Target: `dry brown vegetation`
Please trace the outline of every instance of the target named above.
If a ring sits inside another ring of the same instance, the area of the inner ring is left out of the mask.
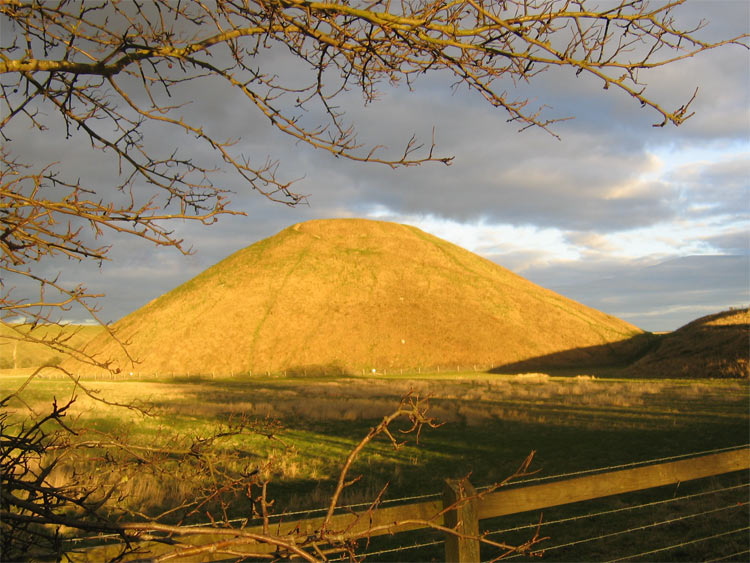
[[[659,126],[682,123],[691,116],[689,92],[675,110],[646,96],[639,70],[661,66],[723,45],[747,45],[747,35],[707,43],[698,37],[703,21],[693,29],[676,28],[671,12],[681,1],[650,8],[645,3],[622,0],[619,8],[600,11],[548,2],[423,2],[394,4],[376,1],[363,8],[314,2],[204,3],[198,1],[110,2],[0,2],[5,21],[0,72],[3,76],[0,169],[1,323],[57,324],[74,309],[97,321],[97,296],[80,285],[67,285],[50,258],[100,262],[107,259],[113,233],[189,252],[170,224],[176,219],[210,224],[222,215],[241,212],[230,208],[227,189],[214,184],[227,169],[242,185],[292,205],[303,199],[278,172],[273,159],[242,152],[243,143],[213,136],[209,116],[200,111],[185,122],[183,101],[191,100],[190,86],[205,79],[243,94],[250,109],[301,142],[344,158],[399,167],[434,161],[449,163],[452,157],[433,154],[434,143],[407,140],[402,152],[382,154],[376,141],[361,143],[334,98],[353,87],[373,102],[382,84],[406,82],[429,70],[441,70],[508,112],[511,122],[546,129],[556,120],[505,91],[505,77],[527,82],[552,65],[576,70],[654,110]],[[635,334],[635,329],[513,281],[488,275],[442,245],[449,269],[437,260],[425,266],[449,274],[433,286],[413,285],[413,293],[471,296],[457,308],[434,300],[413,308],[410,294],[400,294],[412,280],[407,276],[373,277],[371,310],[360,306],[361,300],[337,301],[346,280],[320,296],[314,281],[336,277],[350,281],[349,269],[316,264],[318,247],[309,241],[278,261],[276,271],[255,278],[258,262],[237,268],[253,283],[240,282],[237,289],[260,299],[249,308],[221,299],[222,287],[238,280],[207,285],[150,325],[135,323],[128,334],[138,355],[138,341],[151,340],[157,347],[161,370],[190,365],[194,371],[256,371],[276,365],[320,367],[319,351],[334,352],[333,365],[347,368],[352,357],[367,365],[392,361],[464,363],[461,355],[481,332],[480,348],[501,356],[469,359],[480,363],[507,361],[584,346],[600,346]],[[74,429],[64,420],[75,396],[37,412],[20,397],[31,379],[0,400],[0,464],[3,470],[3,558],[10,559],[7,543],[24,556],[45,537],[57,548],[57,528],[79,509],[78,529],[96,531],[119,529],[115,518],[102,519],[96,484],[99,469],[71,474],[56,488],[45,480],[57,466],[45,456],[74,456],[79,448],[73,442],[97,425]],[[19,126],[32,135],[64,130],[70,143],[86,141],[105,169],[69,170],[44,154],[14,149],[13,138]],[[202,438],[192,437],[178,455],[210,469],[215,486],[226,492],[247,482],[218,474]],[[370,315],[356,325],[339,316],[312,315],[301,324],[296,310],[309,293],[343,311]],[[52,329],[43,339],[49,347],[107,371],[108,349],[97,360],[77,353],[78,344]],[[279,78],[271,57],[260,56],[272,44],[307,70],[290,82]],[[162,129],[194,136],[206,151],[152,142]],[[371,341],[392,346],[356,348],[335,336],[364,330]],[[25,420],[11,420],[13,399],[28,409]],[[394,325],[390,313],[396,294],[405,303]],[[490,286],[504,296],[499,302],[480,294]],[[227,334],[227,324],[250,330],[246,335]],[[118,439],[120,427],[100,434],[104,440]],[[526,297],[508,308],[507,297],[517,293]],[[150,525],[130,528],[124,534],[155,530]],[[427,337],[412,325],[433,325]],[[137,443],[118,444],[119,451],[137,449]],[[144,368],[154,359],[153,351],[143,354]],[[301,120],[311,109],[322,117]],[[313,275],[298,278],[297,266]],[[495,309],[470,306],[489,301]],[[95,405],[112,404],[101,394]],[[218,302],[221,317],[209,316]],[[6,533],[12,521],[18,534]],[[644,52],[633,60],[633,47]],[[355,245],[354,254],[370,252]],[[279,345],[280,335],[293,337]],[[39,342],[28,332],[25,341]],[[515,330],[520,323],[531,332]]]
[[[321,220],[298,224],[238,252],[118,322],[113,328],[139,363],[137,370],[154,374],[229,374],[314,370],[326,366],[339,372],[397,368],[410,369],[479,364],[487,367],[573,349],[604,346],[629,339],[642,332],[630,324],[574,302],[538,286],[481,257],[410,226],[363,220]],[[133,370],[116,342],[103,336],[86,349],[102,360],[113,358],[122,370]]]
[[[625,376],[674,378],[697,377],[724,378],[748,378],[750,374],[750,309],[737,309],[722,312],[697,319],[674,332],[663,336],[655,349],[624,371]]]
[[[389,378],[341,378],[321,380],[292,378],[188,379],[153,381],[98,381],[93,384],[101,394],[119,402],[146,400],[155,404],[154,417],[149,418],[81,396],[71,407],[69,416],[91,432],[116,430],[132,443],[185,450],[192,436],[207,433],[233,413],[261,420],[279,418],[288,431],[279,433],[280,441],[255,438],[228,439],[221,447],[253,454],[230,462],[227,470],[240,471],[242,464],[267,465],[268,476],[280,482],[305,482],[306,490],[292,493],[284,504],[288,507],[306,508],[323,506],[331,492],[327,484],[336,476],[341,461],[355,442],[328,434],[328,423],[344,423],[365,433],[371,422],[386,416],[405,393],[430,398],[432,417],[450,424],[424,439],[441,444],[441,435],[450,435],[456,428],[479,429],[491,425],[531,425],[535,428],[586,428],[586,432],[605,432],[617,428],[639,433],[672,426],[687,415],[730,420],[743,411],[748,398],[745,382],[699,382],[602,380],[590,375],[562,378],[536,373],[505,376],[482,374],[432,375],[421,379]],[[127,498],[127,506],[146,512],[169,506],[195,493],[196,482],[177,471],[155,475],[140,470],[137,476],[127,466],[123,472],[113,472],[105,479]],[[382,447],[368,455],[363,466],[374,473],[387,471],[393,488],[413,489],[416,468],[433,455],[446,460],[451,456],[439,446],[433,453],[415,447],[399,458]],[[36,400],[30,406],[44,406],[51,395],[64,396],[69,384],[61,380],[45,380],[35,383]],[[367,502],[376,496],[381,485],[366,478],[360,487],[346,493],[345,502]],[[544,437],[529,435],[523,448],[544,447]],[[701,413],[717,401],[731,406],[722,413]],[[490,478],[501,478],[509,467],[501,465]],[[18,404],[7,412],[23,416],[25,406]],[[54,482],[65,483],[65,472],[58,472]]]
[[[412,440],[398,451],[391,448],[387,438],[371,443],[352,467],[352,477],[363,476],[356,485],[343,491],[340,504],[364,503],[367,507],[388,486],[384,500],[439,491],[443,478],[472,475],[471,482],[480,485],[504,480],[531,448],[539,450],[546,475],[734,445],[747,437],[747,381],[657,381],[604,379],[588,374],[564,378],[538,372],[504,375],[470,373],[413,376],[313,378],[307,377],[161,378],[157,380],[90,380],[81,382],[111,402],[132,404],[145,400],[153,405],[150,417],[82,395],[68,409],[66,420],[81,432],[71,440],[78,444],[96,443],[100,446],[60,460],[46,481],[52,487],[82,476],[98,490],[114,489],[119,510],[128,515],[121,523],[137,515],[141,523],[127,530],[156,530],[150,517],[164,513],[168,524],[179,506],[182,524],[207,521],[206,513],[222,514],[222,503],[199,501],[201,511],[194,511],[196,500],[213,496],[213,472],[220,470],[223,475],[257,479],[252,497],[257,499],[260,483],[269,482],[274,515],[325,507],[329,502],[344,460],[361,438],[391,412],[403,393],[413,397],[430,397],[430,415],[447,424],[438,429],[423,433],[418,445]],[[70,397],[75,387],[71,380],[43,377],[32,380],[20,398],[11,400],[3,412],[13,420],[23,419],[29,409],[42,409],[54,398]],[[237,415],[261,424],[214,441],[215,449],[189,453],[207,436],[217,435]],[[253,503],[241,490],[227,489],[224,496],[233,500],[225,518],[245,518],[253,513]],[[4,375],[2,384],[17,388],[23,375]],[[122,449],[100,448],[113,439],[123,445]],[[175,534],[194,528],[167,528]],[[617,448],[601,447],[603,443],[617,443]],[[278,416],[281,427],[271,421]]]

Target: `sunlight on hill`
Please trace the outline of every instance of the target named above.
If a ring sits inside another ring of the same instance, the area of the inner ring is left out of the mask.
[[[372,369],[417,369],[449,364],[492,366],[577,348],[591,348],[629,339],[643,331],[623,321],[584,306],[538,286],[481,257],[411,226],[368,220],[342,219],[302,222],[238,252],[118,322],[115,328],[139,362],[138,369],[147,373],[240,374],[329,366],[354,373]],[[101,358],[114,357],[123,370],[132,370],[115,344],[102,337],[88,347]]]
[[[664,335],[658,347],[625,371],[628,376],[672,378],[689,377],[732,378],[748,378],[750,374],[749,358],[750,354],[750,309],[737,309],[722,312],[697,319],[674,332]]]

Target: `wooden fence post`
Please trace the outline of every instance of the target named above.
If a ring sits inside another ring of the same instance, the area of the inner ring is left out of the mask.
[[[463,498],[476,496],[476,492],[473,486],[466,480],[457,480],[447,479],[443,494],[443,500],[445,508],[458,504],[455,509],[447,511],[444,516],[446,527],[455,529],[458,535],[446,534],[445,545],[446,563],[480,563],[480,557],[479,522],[476,498],[461,502]]]

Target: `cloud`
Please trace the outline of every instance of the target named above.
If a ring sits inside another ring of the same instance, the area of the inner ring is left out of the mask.
[[[607,237],[595,233],[583,232],[568,232],[566,237],[572,245],[584,248],[587,253],[606,254],[618,249]]]
[[[698,217],[725,215],[735,221],[750,219],[750,209],[747,204],[750,200],[750,151],[743,150],[739,152],[728,152],[714,161],[699,160],[678,166],[668,177],[668,181],[680,190],[686,213]]]
[[[519,127],[473,92],[451,91],[452,79],[445,74],[425,75],[413,87],[382,85],[380,99],[364,108],[360,92],[347,92],[339,101],[364,143],[385,145],[382,155],[398,156],[413,133],[429,149],[434,127],[438,154],[457,157],[450,167],[437,164],[394,170],[382,165],[355,163],[303,145],[278,131],[240,95],[214,80],[201,80],[174,94],[176,103],[187,103],[181,111],[221,138],[240,138],[235,148],[257,162],[278,157],[282,179],[301,178],[293,189],[310,195],[309,204],[293,209],[267,201],[229,173],[218,175],[220,186],[234,191],[232,207],[246,216],[227,216],[211,227],[177,221],[171,225],[197,252],[189,257],[110,234],[113,261],[99,267],[54,260],[44,266],[44,272],[64,271],[68,283],[83,282],[108,296],[102,302],[105,318],[117,319],[232,253],[297,222],[322,217],[368,216],[411,223],[481,254],[551,288],[587,287],[588,281],[609,277],[620,281],[588,288],[607,312],[663,326],[682,320],[679,307],[721,307],[736,302],[737,288],[723,296],[721,279],[714,279],[716,291],[702,294],[708,276],[697,265],[663,277],[649,277],[654,283],[637,291],[638,298],[619,300],[619,296],[636,295],[632,272],[670,257],[700,253],[747,254],[750,105],[750,71],[745,48],[728,47],[641,75],[654,98],[671,110],[688,100],[698,85],[694,116],[679,127],[652,128],[659,116],[616,89],[603,90],[599,80],[567,70],[552,70],[523,86],[504,85],[517,97],[529,97],[531,106],[549,105],[548,116],[576,118],[552,126],[562,141],[539,129],[517,133]],[[22,121],[8,129],[14,153],[34,162],[53,161],[70,177],[81,176],[108,197],[126,197],[111,191],[118,162],[95,150],[76,131],[68,142],[58,119],[50,117],[50,130],[42,135],[31,134]],[[712,25],[704,31],[708,38],[746,32],[750,8],[746,2],[711,2]],[[168,152],[176,148],[208,165],[221,164],[206,146],[174,129],[149,129],[149,147]],[[257,62],[285,77],[302,77],[299,63],[278,48],[264,52]],[[686,21],[697,22],[707,11],[701,2],[678,7]],[[735,267],[716,261],[710,265],[729,279],[740,275]],[[679,303],[664,304],[682,275]],[[301,118],[319,124],[323,116],[314,108]],[[147,186],[138,185],[135,193],[147,197]],[[647,313],[662,310],[664,322]]]
[[[750,256],[688,256],[652,264],[622,261],[614,263],[603,260],[598,264],[590,262],[586,268],[573,264],[558,263],[526,272],[528,278],[570,298],[628,321],[646,330],[654,331],[673,330],[701,316],[734,307],[747,306],[750,302]]]
[[[713,248],[727,254],[750,255],[750,234],[747,229],[740,229],[736,230],[729,230],[717,235],[706,237],[703,240]]]
[[[669,99],[676,92],[692,93],[696,78],[702,83],[698,115],[706,116],[706,123],[691,118],[682,127],[653,128],[654,114],[646,117],[630,97],[610,91],[603,92],[591,82],[562,72],[543,75],[529,90],[562,115],[576,114],[576,119],[556,125],[562,142],[541,131],[517,132],[504,113],[487,107],[483,100],[466,92],[450,96],[447,89],[439,89],[440,78],[418,82],[413,92],[395,89],[362,114],[354,113],[367,138],[381,139],[394,148],[414,131],[423,139],[430,139],[432,124],[436,128],[439,151],[457,156],[452,167],[428,166],[394,172],[375,166],[358,166],[309,153],[306,183],[312,186],[312,203],[327,205],[330,198],[357,199],[359,208],[382,205],[400,214],[426,213],[461,221],[485,220],[520,225],[528,224],[582,231],[610,232],[642,227],[678,219],[688,211],[682,204],[685,186],[654,173],[654,157],[669,150],[698,152],[707,146],[706,139],[747,141],[748,108],[743,97],[727,97],[724,92],[745,92],[749,76],[743,49],[734,49],[708,54],[681,63],[679,73],[654,74],[654,89],[658,99]],[[702,184],[693,183],[695,200],[723,201],[724,196],[714,194],[720,178],[704,176]],[[331,178],[330,167],[337,165],[337,177]],[[717,122],[725,122],[729,127],[717,131]],[[724,206],[739,208],[734,201]],[[735,69],[723,75],[723,68]]]

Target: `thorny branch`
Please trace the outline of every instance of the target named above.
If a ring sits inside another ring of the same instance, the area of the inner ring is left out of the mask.
[[[233,471],[228,469],[236,459],[216,452],[216,441],[251,431],[275,440],[279,425],[271,421],[253,421],[244,417],[234,418],[205,438],[195,437],[182,446],[174,441],[157,446],[136,445],[125,435],[117,436],[75,426],[75,421],[66,421],[74,398],[61,405],[55,403],[50,414],[20,423],[20,432],[8,432],[8,426],[19,426],[6,411],[0,414],[0,430],[5,438],[0,445],[0,465],[3,469],[2,498],[3,553],[10,555],[31,550],[40,557],[61,556],[71,547],[53,528],[60,525],[95,538],[102,535],[120,538],[121,544],[97,549],[90,556],[110,560],[130,554],[148,555],[158,561],[208,553],[276,560],[294,556],[310,561],[323,561],[331,554],[344,552],[356,561],[358,542],[403,528],[423,527],[476,540],[501,550],[504,555],[530,549],[540,541],[538,534],[518,547],[489,539],[484,535],[475,537],[443,524],[444,513],[486,495],[487,491],[460,499],[454,505],[437,510],[429,519],[406,518],[383,524],[373,523],[384,489],[365,512],[333,516],[343,488],[355,482],[347,477],[356,459],[373,439],[382,435],[397,449],[404,443],[396,439],[392,425],[399,420],[408,421],[408,427],[398,431],[415,437],[423,426],[434,428],[439,426],[428,414],[428,401],[409,393],[392,413],[384,417],[352,450],[342,466],[330,504],[330,510],[313,531],[292,527],[291,531],[280,533],[269,523],[274,502],[268,498],[268,462],[256,462],[253,470]],[[130,474],[142,477],[147,473],[176,472],[200,484],[190,497],[156,515],[127,508],[126,497],[121,486]],[[256,504],[261,526],[248,527],[248,520],[231,521],[229,509],[235,499],[244,496]],[[74,470],[64,486],[56,486],[52,478],[63,466],[83,468],[93,461],[101,472],[113,474],[115,480],[105,483],[90,472]],[[531,474],[529,467],[533,454],[514,473],[500,484]],[[200,527],[189,523],[194,517],[207,516],[213,525]],[[13,395],[0,400],[0,407],[7,408]]]
[[[0,399],[0,467],[2,471],[0,493],[0,545],[5,560],[20,560],[29,557],[45,560],[62,558],[71,547],[60,532],[61,528],[83,535],[113,535],[122,539],[123,545],[111,559],[139,548],[132,543],[143,538],[141,528],[122,524],[128,521],[140,523],[152,532],[166,520],[177,528],[207,517],[216,523],[228,521],[228,508],[249,492],[251,486],[266,480],[270,462],[234,446],[230,452],[220,446],[220,442],[250,434],[259,434],[273,440],[280,427],[276,421],[251,419],[243,415],[232,417],[208,434],[187,436],[169,435],[162,444],[138,445],[124,432],[101,432],[81,424],[71,414],[76,395],[61,403],[55,399],[49,412],[25,417],[21,415],[25,406],[21,390]],[[128,483],[151,479],[161,480],[167,475],[178,478],[189,493],[162,511],[146,513],[128,502]],[[107,401],[98,394],[77,384],[91,397],[104,404],[133,410],[144,415],[149,413],[134,405],[123,405]]]
[[[347,482],[347,476],[354,461],[371,440],[382,434],[386,435],[395,449],[399,449],[402,444],[393,435],[390,428],[391,423],[399,418],[406,417],[411,424],[410,428],[401,432],[408,434],[415,433],[418,439],[422,427],[426,425],[431,428],[436,428],[441,425],[426,415],[429,408],[428,401],[409,393],[402,399],[398,409],[386,417],[376,426],[370,429],[368,433],[349,454],[340,472],[336,488],[332,496],[322,528],[325,529],[329,524],[344,488],[356,482],[358,478]]]

